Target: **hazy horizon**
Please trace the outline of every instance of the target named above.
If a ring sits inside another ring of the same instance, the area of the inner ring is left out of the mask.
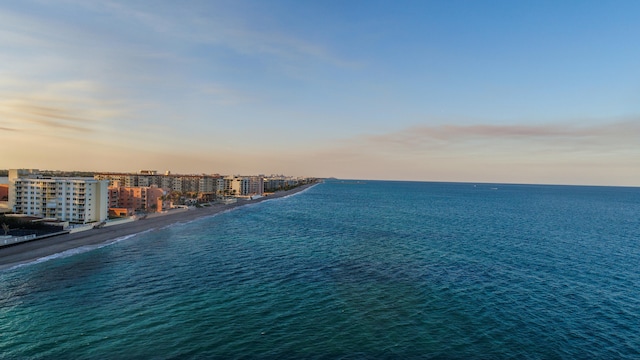
[[[640,186],[640,48],[631,45],[640,35],[640,3],[633,1],[521,1],[405,1],[330,1],[308,2],[286,1],[130,1],[11,0],[0,3],[0,141],[5,146],[0,167],[130,172],[150,168],[162,173],[279,174],[340,179],[498,183]]]

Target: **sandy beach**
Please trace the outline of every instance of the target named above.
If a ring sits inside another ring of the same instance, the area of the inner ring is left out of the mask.
[[[42,258],[80,247],[87,246],[105,244],[119,238],[170,225],[175,223],[189,221],[208,216],[214,215],[224,211],[243,206],[295,194],[316,184],[308,184],[286,191],[281,191],[253,200],[238,199],[237,203],[229,204],[217,204],[207,207],[188,209],[175,209],[163,214],[153,214],[143,220],[122,223],[98,229],[94,229],[70,234],[66,234],[38,240],[22,243],[16,245],[0,248],[0,270],[35,261]]]

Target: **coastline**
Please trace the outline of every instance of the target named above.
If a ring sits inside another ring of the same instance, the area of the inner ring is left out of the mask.
[[[184,210],[174,210],[164,214],[152,214],[146,219],[118,224],[98,229],[94,229],[37,240],[0,248],[0,271],[31,263],[50,256],[86,246],[97,246],[109,243],[121,238],[134,236],[140,233],[157,229],[176,223],[191,221],[205,217],[212,216],[236,208],[269,200],[286,197],[301,192],[318,184],[314,183],[300,186],[290,190],[277,192],[257,199],[247,200],[240,199],[234,204],[217,204],[207,207]]]

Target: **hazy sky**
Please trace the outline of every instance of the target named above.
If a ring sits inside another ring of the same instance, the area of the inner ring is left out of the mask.
[[[167,1],[3,0],[0,7],[0,168],[30,168],[76,170],[129,171],[148,169],[178,173],[272,174],[366,179],[640,185],[640,1],[459,1],[453,0],[431,1],[298,1]]]

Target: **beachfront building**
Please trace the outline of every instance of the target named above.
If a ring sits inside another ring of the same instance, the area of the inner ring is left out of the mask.
[[[234,177],[232,176],[227,176],[223,178],[224,182],[223,192],[225,196],[231,195],[235,195],[239,192],[238,187],[239,186],[234,180]]]
[[[264,176],[260,175],[261,176],[249,176],[248,179],[249,184],[248,185],[248,191],[247,195],[263,195],[264,191]]]
[[[217,196],[224,196],[225,192],[225,179],[226,178],[220,177],[216,179],[216,188],[215,186]]]
[[[302,178],[303,179],[279,175],[273,175],[264,178],[264,192],[272,192],[289,189],[308,182],[310,179]]]
[[[116,208],[118,207],[119,201],[119,192],[120,186],[116,186],[114,187],[108,187],[108,200],[109,204],[108,207],[109,209]]]
[[[10,211],[8,203],[8,198],[9,188],[8,184],[0,184],[0,213],[5,213]]]
[[[215,193],[216,191],[217,179],[213,177],[209,176],[205,176],[207,177],[201,177],[197,180],[199,181],[198,186],[198,192],[201,193]]]
[[[0,184],[0,201],[8,201],[8,184]]]
[[[98,173],[93,176],[98,180],[109,180],[109,187],[114,187],[118,184],[127,187],[147,187],[156,186],[167,191],[186,193],[215,194],[218,190],[216,186],[220,175],[184,175],[172,174],[168,171],[164,174],[159,174],[154,170],[141,170],[139,174],[119,173]]]
[[[109,188],[109,209],[113,214],[113,209],[129,209],[129,213],[136,210],[141,210],[149,212],[162,211],[163,209],[162,205],[158,206],[160,200],[166,193],[164,190],[154,185],[147,187],[121,187],[117,186]]]
[[[75,223],[83,223],[100,222],[106,220],[108,216],[108,181],[104,181],[87,178],[46,177],[39,174],[37,170],[25,169],[10,169],[9,174],[9,207],[14,213],[53,219]]]
[[[138,178],[136,175],[120,173],[117,174],[109,174],[108,175],[102,174],[98,174],[94,175],[94,179],[99,180],[109,180],[109,187],[112,187],[116,185],[130,187],[138,186]]]
[[[264,184],[262,176],[239,176],[228,176],[224,178],[224,192],[226,195],[239,196],[244,196],[263,195],[264,189]]]

